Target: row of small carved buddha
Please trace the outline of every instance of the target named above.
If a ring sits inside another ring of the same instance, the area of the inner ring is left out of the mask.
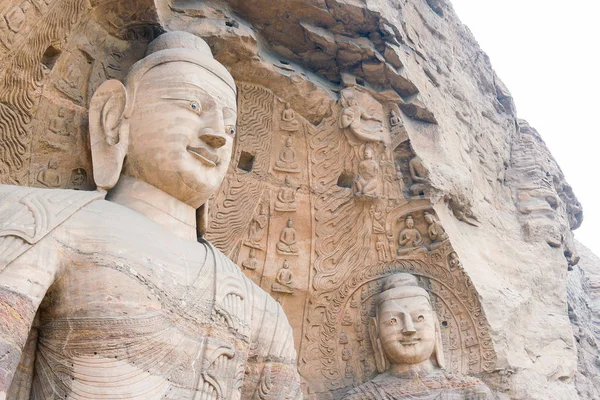
[[[63,183],[63,179],[58,169],[59,167],[58,161],[54,159],[50,159],[48,162],[47,167],[39,171],[36,177],[37,182],[48,188],[60,188]],[[88,182],[87,173],[84,168],[76,168],[71,171],[71,175],[69,181],[69,185],[71,188],[78,189],[82,188]]]
[[[290,264],[288,259],[284,259],[282,266],[278,271],[275,277],[275,280],[272,285],[272,291],[274,292],[292,294],[294,293],[293,286],[293,275],[290,269]],[[258,261],[256,257],[256,249],[250,247],[248,258],[242,263],[242,267],[246,270],[256,270],[258,265]]]

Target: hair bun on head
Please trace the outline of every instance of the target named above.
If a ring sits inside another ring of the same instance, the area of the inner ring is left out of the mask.
[[[180,31],[174,31],[170,32],[167,32],[159,36],[147,46],[146,56],[163,50],[180,48],[181,49],[188,49],[197,51],[205,54],[212,58],[212,53],[207,43],[201,38],[188,32]]]

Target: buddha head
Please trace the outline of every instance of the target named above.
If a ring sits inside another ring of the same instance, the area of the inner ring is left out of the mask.
[[[424,213],[424,218],[427,224],[430,225],[434,223],[435,221],[433,215],[427,212]]]
[[[412,216],[410,215],[408,215],[405,220],[405,227],[409,229],[413,229],[414,227],[414,220]]]
[[[95,181],[99,189],[106,191],[115,186],[121,174],[148,183],[180,201],[194,208],[202,206],[221,184],[230,162],[236,121],[236,91],[233,79],[225,67],[215,60],[208,45],[200,38],[185,32],[169,32],[158,37],[149,46],[145,57],[132,66],[124,82],[109,80],[100,85],[91,100],[89,113],[91,146]]]
[[[435,368],[444,368],[444,364],[439,323],[431,304],[428,292],[419,286],[414,275],[404,273],[399,273],[390,276],[384,281],[382,293],[376,298],[376,317],[371,319],[369,327],[378,370],[382,374],[390,369],[390,373],[414,370],[429,370]]]

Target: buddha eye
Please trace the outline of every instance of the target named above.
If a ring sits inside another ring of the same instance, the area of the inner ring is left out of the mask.
[[[425,318],[424,317],[423,315],[419,315],[417,318],[418,323],[419,322],[423,322]]]
[[[392,325],[396,325],[398,322],[396,318],[392,318],[390,321],[391,326]]]
[[[233,126],[226,126],[226,132],[232,136],[235,136],[236,132],[236,128]]]
[[[201,107],[199,103],[195,101],[191,101],[189,106],[192,110],[197,112],[201,111]]]

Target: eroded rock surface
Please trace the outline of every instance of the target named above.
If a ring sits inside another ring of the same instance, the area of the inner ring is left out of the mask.
[[[111,1],[9,1],[0,4],[0,140],[0,178],[3,183],[50,188],[95,189],[88,137],[88,111],[92,94],[107,79],[123,79],[129,67],[143,56],[148,43],[163,31],[184,30],[205,38],[217,60],[228,68],[238,88],[238,121],[236,141],[227,177],[200,220],[207,226],[206,236],[243,269],[245,275],[278,300],[291,322],[304,394],[309,398],[328,398],[376,376],[375,360],[367,329],[368,318],[374,316],[373,302],[386,275],[410,271],[429,292],[438,318],[449,371],[478,376],[502,399],[576,399],[594,395],[593,363],[579,352],[567,310],[567,268],[577,275],[577,251],[570,232],[582,223],[581,207],[538,133],[518,118],[510,92],[495,74],[486,55],[446,0],[299,0],[280,2],[261,0],[140,0],[116,3]],[[581,302],[583,291],[576,290],[571,302],[583,333],[590,316]]]
[[[600,259],[584,246],[576,241],[576,248],[581,258],[579,262],[569,274],[567,283],[569,306],[569,316],[573,325],[573,329],[578,351],[578,368],[575,378],[575,382],[580,398],[585,399],[591,399],[600,398],[600,352],[599,348],[600,338]]]

